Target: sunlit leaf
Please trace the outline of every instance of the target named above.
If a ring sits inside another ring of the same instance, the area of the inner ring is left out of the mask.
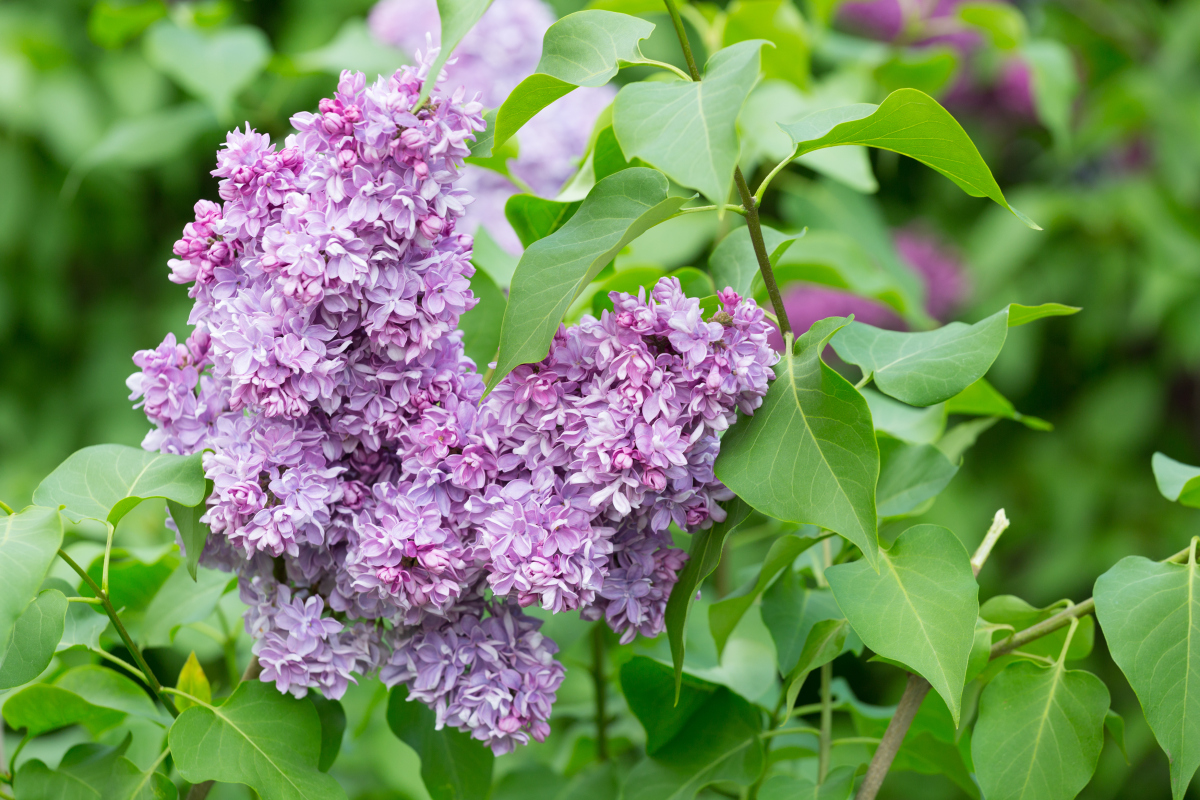
[[[181,669],[176,684],[176,688],[190,696],[175,696],[175,703],[177,710],[181,712],[198,705],[211,704],[212,700],[211,685],[193,650]]]
[[[818,322],[796,342],[797,355],[786,355],[775,368],[776,376],[761,407],[751,416],[741,416],[724,436],[715,467],[717,477],[751,506],[772,517],[794,522],[811,523],[840,534],[862,549],[869,565],[877,565],[878,549],[876,529],[875,488],[879,472],[879,455],[867,402],[851,385],[819,357],[826,344],[849,320],[832,317]]]
[[[12,729],[26,728],[31,737],[74,724],[81,724],[93,733],[111,728],[131,714],[158,722],[162,722],[162,715],[145,691],[131,679],[114,670],[92,665],[85,665],[67,671],[52,684],[34,683],[8,698],[3,708],[4,719]]]
[[[279,692],[273,685],[256,681],[246,681],[219,707],[196,705],[181,713],[169,730],[169,743],[179,774],[191,784],[211,780],[248,785],[263,797],[275,800],[344,800],[346,794],[335,780],[317,769],[321,748],[321,727],[318,714],[312,703]]]
[[[1136,693],[1152,731],[1169,759],[1172,790],[1175,800],[1182,799],[1200,762],[1200,692],[1189,692],[1190,681],[1200,675],[1200,570],[1192,557],[1186,564],[1160,563],[1140,557],[1125,557],[1098,579],[1094,589],[1096,612],[1110,653]]]
[[[76,744],[63,757],[56,770],[52,770],[39,760],[32,759],[25,762],[18,771],[15,783],[17,795],[21,800],[174,800],[178,797],[176,788],[166,775],[153,769],[145,772],[124,755],[133,740],[129,734],[117,748],[95,743]]]
[[[140,448],[117,445],[97,445],[76,451],[39,484],[34,493],[34,501],[40,505],[51,507],[63,506],[65,514],[72,519],[87,518],[105,520],[114,525],[140,502],[152,498],[166,498],[188,507],[197,505],[204,499],[205,483],[200,454],[185,457],[145,451]]]
[[[458,45],[490,7],[492,0],[436,0],[440,22],[439,47],[438,54],[429,70],[417,104],[423,104],[431,93],[442,69]]]
[[[1153,455],[1152,462],[1152,469],[1160,492],[1165,498],[1189,507],[1200,508],[1200,469],[1170,458],[1160,452]]]
[[[913,158],[940,172],[973,197],[988,197],[1009,210],[1031,228],[1039,228],[1034,222],[1009,205],[982,157],[958,122],[932,98],[920,91],[906,88],[897,90],[888,96],[881,105],[857,104],[817,112],[794,123],[779,125],[794,141],[796,156],[823,148],[842,145],[864,145],[893,151]]]
[[[943,698],[957,723],[967,667],[975,636],[975,622],[978,615],[978,589],[965,548],[951,531],[936,525],[916,525],[900,535],[890,549],[880,552],[878,574],[864,560],[831,567],[824,573],[842,610],[857,634],[871,650],[922,675]]]
[[[14,625],[37,595],[63,539],[63,522],[59,512],[51,508],[29,507],[18,513],[0,517],[0,591],[0,644],[6,647],[11,639]]]
[[[740,150],[736,130],[737,117],[759,74],[759,51],[765,42],[756,40],[738,43],[719,51],[710,58],[702,81],[647,82],[631,83],[622,88],[614,104],[613,123],[615,132],[625,156],[638,158],[660,169],[680,185],[701,191],[714,204],[725,204],[729,198]]]
[[[28,605],[16,623],[6,649],[0,652],[0,689],[8,689],[32,681],[48,666],[56,651],[63,634],[68,605],[66,597],[57,589],[46,589],[39,593],[36,599]]]

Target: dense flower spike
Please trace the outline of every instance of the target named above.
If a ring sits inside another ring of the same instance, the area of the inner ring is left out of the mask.
[[[540,58],[543,35],[554,21],[553,13],[543,0],[497,0],[457,47],[446,69],[448,86],[466,86],[488,108],[498,107],[522,79],[534,72]],[[540,112],[518,132],[520,157],[509,164],[512,174],[541,197],[553,197],[576,169],[578,156],[584,151],[598,115],[616,96],[612,87],[579,88]],[[470,233],[483,226],[506,250],[519,255],[520,243],[504,215],[505,202],[519,190],[508,179],[493,171],[468,164],[461,184],[475,199],[463,221]],[[382,0],[373,8],[368,21],[376,38],[410,53],[426,46],[426,32],[440,30],[436,0]]]
[[[719,432],[762,403],[774,359],[763,311],[731,292],[720,295],[721,311],[708,321],[676,280],[664,280],[648,295],[613,295],[615,310],[561,329],[545,362],[519,368],[482,403],[483,382],[463,349],[458,317],[472,307],[471,237],[457,230],[471,197],[456,184],[471,137],[483,127],[480,103],[438,93],[417,113],[412,113],[429,60],[368,86],[361,75],[344,73],[335,97],[292,119],[296,130],[279,148],[251,129],[232,132],[217,161],[222,206],[202,200],[175,249],[171,279],[192,285],[194,333],[181,345],[171,335],[156,349],[137,353],[129,388],[155,426],[144,446],[178,454],[204,451],[204,469],[213,486],[204,520],[212,529],[201,563],[236,572],[263,679],[300,697],[311,687],[338,698],[355,677],[376,670],[437,710],[438,722],[467,730],[498,753],[547,734],[551,706],[564,673],[549,642],[519,609],[531,605],[604,619],[625,640],[662,631],[665,604],[687,556],[670,545],[669,525],[694,530],[722,517],[717,501],[730,496],[713,475]]]

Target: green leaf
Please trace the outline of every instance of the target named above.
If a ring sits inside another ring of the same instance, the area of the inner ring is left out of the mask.
[[[204,500],[192,506],[187,506],[170,499],[167,500],[167,507],[172,519],[175,523],[182,543],[186,566],[194,581],[197,577],[198,562],[210,532],[209,526],[200,520],[207,510],[206,500],[213,490],[213,481],[205,480]]]
[[[946,176],[971,196],[990,198],[1010,211],[1029,227],[1040,229],[1034,222],[1009,205],[990,171],[969,137],[956,120],[931,97],[915,89],[905,88],[891,93],[881,105],[858,104],[816,112],[794,123],[779,124],[795,144],[795,156],[828,147],[844,145],[864,145],[893,151],[913,158]]]
[[[757,579],[734,594],[709,606],[709,625],[720,657],[729,638],[743,616],[779,573],[790,566],[800,554],[818,542],[817,538],[787,534],[774,541],[763,561]]]
[[[910,333],[884,330],[862,323],[853,323],[834,338],[833,345],[839,356],[871,375],[880,391],[911,405],[928,406],[950,399],[964,390],[984,375],[994,362],[1005,342],[1008,328],[1044,317],[1075,313],[1076,309],[1055,304],[1032,307],[1013,304],[973,325],[954,322],[932,331]]]
[[[440,34],[437,40],[440,44],[438,56],[430,67],[417,105],[424,105],[438,78],[439,74],[456,47],[490,7],[492,0],[436,0],[440,22]]]
[[[22,685],[37,678],[52,660],[63,633],[69,603],[63,593],[55,589],[47,589],[40,592],[36,599],[28,605],[14,626],[12,636],[5,651],[0,652],[0,689],[6,689]]]
[[[495,140],[499,143],[505,142],[542,109],[579,86],[598,87],[607,84],[621,66],[646,62],[639,49],[639,41],[648,38],[654,30],[654,24],[630,15],[601,10],[584,10],[563,17],[548,28],[543,38],[542,55],[535,72],[523,80],[510,94],[498,110]]]
[[[372,33],[366,19],[352,18],[345,21],[331,40],[321,47],[298,54],[291,59],[292,65],[301,72],[323,72],[339,76],[343,70],[363,71],[368,86],[379,76],[390,77],[410,60],[405,53],[384,43]]]
[[[780,774],[773,775],[765,781],[758,795],[759,800],[849,800],[854,789],[855,769],[850,766],[842,766],[830,771],[824,782],[818,785],[806,779]]]
[[[264,797],[274,800],[333,800],[347,796],[335,780],[317,769],[320,754],[321,732],[318,714],[312,703],[281,693],[272,685],[256,681],[246,681],[219,707],[196,705],[181,713],[169,731],[168,740],[179,774],[193,784],[209,780],[247,785]]]
[[[1152,458],[1152,468],[1159,491],[1167,499],[1192,508],[1200,508],[1200,469],[1172,459],[1157,451]]]
[[[492,388],[518,365],[540,361],[548,353],[550,344],[566,311],[583,290],[623,247],[650,228],[668,218],[687,201],[687,197],[668,197],[668,181],[660,172],[644,168],[631,168],[612,175],[597,183],[577,211],[559,230],[531,244],[522,257],[513,278],[501,333],[500,352],[488,386]]]
[[[6,648],[13,635],[13,628],[30,603],[34,600],[62,542],[63,524],[60,514],[52,508],[29,507],[16,514],[0,517],[0,581],[0,642]]]
[[[994,47],[1005,50],[1011,50],[1021,44],[1027,36],[1028,31],[1024,17],[1019,9],[1004,2],[968,2],[957,7],[957,14],[962,21],[984,33]]]
[[[196,506],[204,500],[205,482],[200,454],[185,457],[144,451],[140,448],[117,445],[96,445],[75,452],[42,481],[34,491],[34,501],[40,505],[51,507],[63,506],[65,514],[71,519],[88,518],[106,520],[113,525],[143,500],[154,498],[170,499],[185,506]]]
[[[960,62],[958,54],[951,46],[934,45],[900,50],[874,70],[874,77],[883,89],[890,91],[908,88],[931,94],[939,93],[954,77]]]
[[[503,292],[483,270],[477,270],[471,281],[471,289],[477,300],[477,305],[461,316],[458,328],[463,331],[463,343],[465,354],[475,362],[478,371],[485,372],[488,364],[494,360],[498,351],[502,323],[507,304],[507,300]]]
[[[844,318],[831,318],[818,322],[796,342],[797,355],[785,355],[775,369],[776,376],[762,405],[753,416],[743,416],[725,433],[715,467],[717,477],[751,506],[772,517],[793,522],[811,523],[840,534],[861,548],[872,567],[878,563],[877,522],[874,493],[879,471],[879,454],[867,403],[854,387],[821,360],[820,354],[830,339],[849,322]]]
[[[975,636],[975,622],[978,615],[978,589],[965,548],[951,531],[936,525],[915,525],[900,535],[890,549],[880,553],[878,574],[862,561],[830,567],[824,575],[850,624],[868,647],[881,656],[901,664],[925,678],[944,699],[957,725],[968,662]]]
[[[113,670],[94,665],[85,665],[70,670],[59,677],[54,684],[32,684],[9,698],[3,708],[4,719],[13,729],[26,728],[31,737],[74,724],[81,724],[94,734],[115,726],[129,714],[158,722],[162,722],[162,716],[146,692],[132,680]]]
[[[944,403],[922,408],[916,408],[896,401],[879,392],[869,388],[864,388],[859,390],[867,401],[876,431],[904,441],[922,444],[934,444],[940,439],[945,429],[947,413]]]
[[[614,305],[609,292],[621,292],[637,295],[639,289],[644,288],[651,290],[666,274],[661,268],[653,266],[625,268],[607,277],[597,285],[593,284],[595,291],[591,301],[591,313],[598,318],[604,310],[613,311]]]
[[[486,273],[492,280],[498,288],[507,289],[519,260],[499,246],[488,232],[486,228],[481,226],[475,234],[471,263],[478,269]]]
[[[1103,745],[1104,721],[1110,702],[1109,692],[1100,679],[1084,670],[1067,670],[1062,662],[1050,667],[1018,661],[1005,668],[982,692],[978,719],[972,738],[972,756],[979,781],[987,800],[1071,800],[1090,782]]]
[[[636,656],[620,668],[621,685],[630,709],[646,729],[648,757],[635,766],[626,779],[623,794],[624,800],[692,800],[702,788],[718,781],[747,787],[757,779],[763,769],[764,755],[758,735],[762,728],[761,714],[753,705],[725,687],[685,675],[678,704],[674,703],[674,677],[670,667],[642,656]]]
[[[233,119],[233,104],[237,95],[254,81],[270,60],[271,50],[267,37],[259,28],[246,25],[205,32],[190,28],[182,28],[166,18],[154,24],[144,37],[146,58],[189,93],[207,102],[222,121]]]
[[[505,216],[517,235],[523,247],[528,248],[535,242],[552,234],[564,226],[581,207],[583,201],[562,202],[540,198],[530,194],[516,194],[509,198],[505,206]]]
[[[309,697],[317,710],[321,725],[321,748],[318,769],[323,772],[328,772],[336,760],[341,747],[346,726],[346,716],[344,708],[338,700],[326,698],[318,694],[310,692]]]
[[[613,121],[615,133],[626,156],[639,158],[663,171],[677,183],[700,191],[713,203],[723,205],[729,198],[740,151],[736,127],[737,117],[759,74],[759,53],[764,41],[756,40],[738,43],[717,52],[708,60],[703,81],[647,82],[631,83],[622,88],[614,102]]]
[[[1002,395],[984,378],[980,378],[957,395],[946,401],[946,413],[953,414],[1000,417],[1020,422],[1033,430],[1048,431],[1054,429],[1050,423],[1039,418],[1025,415],[1018,412],[1010,401]]]
[[[1031,71],[1031,90],[1039,119],[1051,132],[1058,147],[1063,148],[1069,143],[1074,104],[1080,88],[1080,83],[1072,53],[1064,43],[1053,39],[1036,39],[1026,43],[1020,52]]]
[[[698,532],[693,535],[688,561],[679,575],[678,580],[669,597],[665,612],[665,623],[674,665],[675,701],[679,700],[685,651],[687,623],[696,594],[703,581],[715,570],[721,559],[726,538],[744,522],[750,513],[750,507],[739,498],[735,497],[721,505],[726,515],[724,520]]]
[[[942,452],[932,445],[909,443],[884,435],[879,435],[880,473],[876,494],[877,511],[880,517],[898,517],[911,514],[940,493],[956,475],[958,466],[950,462]]]
[[[849,630],[849,623],[844,619],[829,619],[817,623],[811,628],[800,656],[795,665],[786,675],[783,682],[786,699],[784,708],[789,709],[794,707],[797,697],[807,676],[811,671],[832,661],[843,652]]]
[[[1123,717],[1119,714],[1110,708],[1105,715],[1105,728],[1117,746],[1126,762],[1128,766],[1129,760],[1125,742],[1125,723]]]
[[[985,621],[1007,628],[997,630],[992,642],[1000,641],[1015,632],[1019,632],[1047,619],[1066,608],[1070,601],[1061,601],[1042,608],[1034,607],[1019,597],[1008,595],[1000,595],[988,599],[980,606],[980,617]],[[1067,660],[1072,661],[1086,658],[1091,652],[1094,642],[1094,622],[1091,616],[1085,616],[1080,619],[1067,653]],[[1058,659],[1067,636],[1068,629],[1064,627],[1025,645],[1022,652],[1053,659]]]
[[[58,652],[77,646],[98,648],[101,633],[109,626],[109,617],[92,604],[69,601],[65,618],[63,635],[57,647]],[[48,578],[43,584],[42,589],[56,589],[68,598],[81,596],[77,590],[64,580],[56,578]]]
[[[708,262],[709,270],[718,289],[732,288],[744,297],[750,295],[760,270],[747,227],[740,227],[724,238],[713,251]],[[761,226],[766,251],[775,252],[790,237],[767,226]]]
[[[786,675],[796,666],[811,631],[817,623],[827,620],[837,620],[846,618],[828,588],[808,588],[799,573],[787,569],[764,594],[761,606],[761,616],[775,643],[780,673]],[[863,643],[851,629],[842,651],[861,652]]]
[[[211,685],[193,650],[182,667],[176,683],[176,689],[191,696],[175,696],[175,704],[178,711],[182,712],[192,707],[210,705],[212,701]]]
[[[490,789],[494,758],[492,752],[481,743],[471,738],[470,734],[448,727],[437,729],[435,713],[420,701],[409,700],[406,687],[402,683],[391,691],[388,702],[387,719],[392,732],[416,751],[421,761],[421,775],[426,789],[434,800],[486,800]]]
[[[74,746],[64,755],[57,770],[51,770],[39,760],[28,760],[18,771],[15,786],[19,800],[175,800],[178,791],[166,775],[152,769],[144,772],[124,755],[133,740],[130,733],[117,748],[94,743],[87,743]]]
[[[200,570],[194,582],[182,564],[166,580],[150,602],[143,618],[139,637],[144,647],[166,647],[173,643],[176,634],[182,626],[203,620],[212,614],[221,598],[237,580],[227,573],[208,569]]]
[[[104,48],[110,50],[119,48],[139,35],[150,25],[166,14],[166,8],[162,0],[146,0],[136,3],[115,3],[108,0],[100,0],[92,9],[88,19],[88,34],[92,41]]]
[[[765,78],[781,78],[803,88],[809,84],[809,41],[802,16],[790,0],[739,0],[728,6],[723,27],[723,44],[728,46],[738,42],[760,39],[769,41],[775,46],[765,50],[762,55],[762,67]]]
[[[1200,692],[1189,692],[1190,682],[1200,669],[1200,578],[1193,553],[1186,565],[1154,562],[1141,557],[1126,557],[1098,579],[1094,589],[1097,616],[1112,656],[1137,695],[1152,731],[1169,759],[1173,797],[1182,798],[1200,762]]]

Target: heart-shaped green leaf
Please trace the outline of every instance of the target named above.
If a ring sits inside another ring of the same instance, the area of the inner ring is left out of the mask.
[[[761,407],[751,416],[743,416],[725,433],[715,467],[717,477],[751,506],[768,515],[783,520],[814,524],[840,534],[859,547],[873,567],[879,560],[876,529],[875,488],[879,472],[879,455],[869,410],[863,397],[842,377],[822,361],[820,355],[830,338],[849,322],[844,318],[831,318],[818,322],[796,342],[797,355],[785,355],[775,369],[776,376]]]
[[[6,647],[11,639],[14,625],[37,595],[40,587],[62,542],[63,532],[63,521],[58,511],[52,508],[29,507],[16,514],[0,517],[0,592],[0,646]]]
[[[975,637],[975,622],[978,615],[978,586],[973,575],[968,554],[959,539],[948,529],[933,525],[917,525],[901,534],[889,550],[880,552],[878,574],[864,560],[827,568],[825,575],[841,609],[862,641],[880,656],[903,665],[925,678],[946,702],[957,725],[967,667]]]
[[[39,760],[33,759],[25,762],[18,771],[16,781],[17,793],[22,799],[37,800],[174,800],[178,797],[176,788],[166,775],[155,770],[159,764],[144,772],[124,755],[133,740],[130,733],[117,748],[94,743],[76,745],[66,752],[56,770],[51,770]]]
[[[994,362],[1005,342],[1008,328],[1045,317],[1077,313],[1078,309],[1057,304],[1032,307],[1013,304],[973,325],[954,322],[932,331],[909,333],[885,330],[861,323],[854,323],[840,332],[832,343],[839,356],[870,374],[881,391],[910,405],[927,406],[948,400],[963,391],[984,375]]]
[[[799,573],[790,569],[785,571],[763,595],[761,607],[761,616],[775,643],[780,674],[786,675],[796,666],[810,634],[816,624],[822,621],[844,619],[844,615],[828,588],[809,588]],[[851,629],[842,650],[861,653],[863,643]]]
[[[194,581],[183,564],[173,571],[147,605],[142,621],[139,639],[144,647],[166,647],[173,643],[176,634],[181,627],[188,624],[202,621],[212,614],[221,598],[237,580],[226,573],[211,569],[201,569]]]
[[[1139,557],[1126,557],[1099,578],[1094,589],[1097,616],[1112,656],[1137,695],[1152,731],[1169,759],[1173,797],[1182,799],[1200,762],[1200,691],[1189,691],[1191,681],[1200,670],[1200,574],[1194,549],[1186,564],[1158,563]]]
[[[780,127],[790,136],[795,146],[793,158],[823,148],[844,145],[864,145],[892,151],[914,158],[944,175],[973,197],[988,197],[1009,210],[1030,228],[1040,229],[1034,222],[1009,205],[986,164],[960,124],[931,97],[915,89],[905,88],[891,93],[881,105],[857,104],[819,111],[792,123],[781,123]]]
[[[483,744],[471,738],[470,734],[448,727],[437,728],[435,712],[419,701],[409,700],[406,686],[401,684],[392,690],[388,700],[387,719],[392,732],[416,751],[421,761],[421,776],[426,788],[433,800],[486,800],[490,790],[494,755]]]
[[[263,797],[281,800],[344,800],[347,795],[334,779],[318,770],[321,742],[321,728],[318,713],[311,702],[280,693],[273,685],[247,680],[220,706],[196,705],[181,713],[169,730],[169,745],[180,775],[193,784],[211,780],[248,785]]]
[[[55,589],[45,589],[28,606],[16,623],[6,650],[0,652],[0,689],[8,689],[34,680],[49,664],[55,653],[63,634],[68,603],[63,593]]]
[[[740,151],[736,126],[738,114],[759,76],[760,50],[765,41],[755,40],[738,43],[717,52],[707,62],[703,81],[647,82],[631,83],[622,88],[614,102],[613,127],[622,150],[627,157],[637,157],[663,171],[677,183],[701,191],[713,204],[724,205],[729,198]]]
[[[1160,493],[1167,499],[1192,508],[1200,508],[1200,469],[1168,457],[1159,451],[1152,457],[1152,468]]]
[[[504,143],[541,110],[577,87],[597,87],[605,85],[623,65],[645,63],[637,43],[651,35],[656,25],[636,17],[604,10],[590,9],[567,15],[550,26],[544,35],[541,58],[534,73],[523,80],[511,93],[498,110],[495,135],[496,144]]]
[[[1067,670],[1063,662],[1048,667],[1022,661],[1011,664],[986,686],[980,699],[979,717],[971,740],[972,755],[980,785],[988,800],[1071,800],[1090,782],[1103,745],[1104,723],[1110,700],[1108,690],[1099,678],[1083,670]]]
[[[750,513],[750,507],[738,498],[734,497],[722,505],[726,515],[725,519],[693,535],[688,561],[669,597],[665,613],[665,624],[671,649],[674,666],[676,702],[679,698],[685,652],[687,621],[698,590],[703,581],[715,570],[721,559],[726,538],[743,523]]]
[[[668,196],[668,181],[662,173],[647,168],[631,168],[607,177],[594,186],[578,210],[560,229],[530,245],[523,254],[513,278],[503,323],[497,365],[487,386],[492,388],[518,365],[540,361],[547,355],[552,339],[566,311],[583,290],[624,246],[650,228],[674,214],[688,198]]]
[[[205,32],[192,28],[182,28],[167,18],[156,23],[147,33],[144,41],[147,59],[191,94],[207,102],[224,122],[233,118],[233,102],[238,94],[256,78],[270,60],[271,50],[267,37],[258,27],[240,26]]]
[[[849,625],[846,619],[829,619],[816,623],[810,630],[797,662],[785,677],[783,682],[786,699],[784,709],[793,708],[801,688],[811,671],[830,662],[843,652],[849,629]]]
[[[146,692],[132,680],[113,670],[93,665],[86,665],[67,671],[52,684],[38,683],[30,685],[8,699],[3,708],[4,720],[14,729],[27,728],[30,737],[75,724],[81,724],[95,734],[119,723],[129,714],[162,723],[162,716]]]
[[[204,499],[206,486],[200,454],[189,456],[168,455],[120,445],[96,445],[75,452],[39,484],[34,493],[34,502],[49,507],[63,506],[65,515],[73,519],[86,518],[105,520],[114,525],[140,502],[152,498],[165,498],[189,507],[198,506]]]
[[[198,705],[211,704],[212,700],[211,685],[193,650],[182,667],[175,688],[189,696],[176,696],[175,703],[177,710],[181,712]]]

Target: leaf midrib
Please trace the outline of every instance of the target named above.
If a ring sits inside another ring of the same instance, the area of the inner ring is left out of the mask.
[[[204,704],[196,698],[192,698],[206,707],[216,717],[224,721],[258,752],[297,792],[302,797],[308,797],[301,787],[294,782],[282,768],[260,747],[230,718],[220,712],[220,707]]]
[[[899,572],[895,567],[887,553],[881,555],[881,561],[887,564],[889,570],[895,578],[896,583],[903,595],[904,599],[917,621],[921,631],[934,656],[934,661],[947,688],[951,685],[938,653],[938,649],[930,637],[923,620],[902,580]]]

